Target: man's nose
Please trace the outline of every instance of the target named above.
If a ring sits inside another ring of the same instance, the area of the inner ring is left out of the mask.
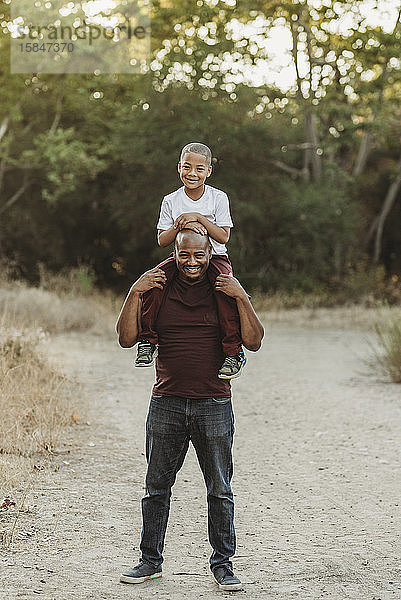
[[[190,256],[188,260],[189,265],[191,265],[196,266],[197,264],[197,260],[194,256]]]

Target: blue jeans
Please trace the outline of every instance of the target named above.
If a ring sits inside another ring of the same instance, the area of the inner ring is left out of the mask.
[[[146,494],[142,501],[142,511],[143,523],[141,544],[142,560],[158,567],[163,561],[162,555],[170,505],[171,490],[186,455],[190,439],[194,446],[207,489],[208,515],[208,533],[213,552],[210,559],[211,570],[221,565],[232,566],[230,559],[235,553],[234,506],[233,496],[230,484],[233,470],[232,455],[232,447],[234,428],[234,418],[230,398],[219,398],[195,399],[152,394],[146,425],[146,453],[148,465],[146,480]]]

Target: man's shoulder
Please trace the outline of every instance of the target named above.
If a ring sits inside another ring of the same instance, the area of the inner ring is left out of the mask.
[[[173,191],[163,197],[163,203],[165,200],[165,202],[169,203],[173,201],[179,196],[181,196],[183,190],[183,186],[182,186],[176,190]]]

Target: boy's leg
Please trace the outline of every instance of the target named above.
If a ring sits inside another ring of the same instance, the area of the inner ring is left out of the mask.
[[[163,290],[157,288],[153,288],[142,295],[141,314],[141,323],[142,329],[138,339],[139,342],[146,341],[156,344],[158,343],[158,337],[155,331],[155,324],[160,308],[166,287],[172,278],[176,268],[175,259],[171,256],[170,256],[156,266],[160,268],[165,272],[167,279]]]
[[[223,351],[226,356],[234,356],[242,352],[242,343],[240,331],[240,320],[237,305],[235,299],[228,296],[223,292],[216,291],[215,294],[219,318],[220,326],[222,334],[222,345]],[[207,273],[210,283],[214,287],[215,281],[218,275],[223,274],[233,274],[231,263],[228,258],[224,257],[212,256]]]

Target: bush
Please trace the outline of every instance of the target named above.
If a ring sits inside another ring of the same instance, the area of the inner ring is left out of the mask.
[[[401,317],[399,314],[384,322],[377,322],[374,329],[376,334],[379,348],[374,349],[374,359],[376,368],[383,374],[390,377],[394,383],[401,383]]]

